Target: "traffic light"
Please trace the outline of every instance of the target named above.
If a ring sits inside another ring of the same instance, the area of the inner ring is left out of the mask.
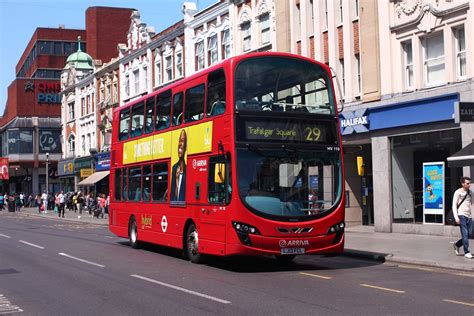
[[[362,156],[357,156],[357,172],[359,176],[364,176],[365,172],[365,165]]]

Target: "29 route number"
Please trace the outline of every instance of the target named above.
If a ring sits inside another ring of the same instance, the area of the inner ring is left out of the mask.
[[[314,128],[306,127],[305,130],[306,137],[306,141],[309,141],[314,142],[318,141],[321,135],[321,132],[319,128]]]

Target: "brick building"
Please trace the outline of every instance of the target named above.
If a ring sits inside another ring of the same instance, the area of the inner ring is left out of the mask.
[[[57,179],[57,163],[61,158],[62,149],[63,145],[61,141],[61,98],[59,94],[61,90],[59,78],[66,62],[67,57],[78,50],[77,37],[86,38],[81,47],[83,51],[91,51],[90,55],[96,60],[109,61],[116,53],[117,43],[123,42],[132,9],[93,7],[86,11],[86,30],[67,29],[62,26],[55,28],[37,28],[33,34],[18,62],[16,69],[16,78],[8,88],[8,96],[3,115],[0,119],[0,140],[2,151],[1,156],[8,159],[8,179],[3,180],[0,187],[2,191],[12,193],[16,192],[35,193],[46,190],[46,182],[49,181],[49,192],[60,190],[59,179]],[[48,162],[48,175],[46,175],[46,162]]]

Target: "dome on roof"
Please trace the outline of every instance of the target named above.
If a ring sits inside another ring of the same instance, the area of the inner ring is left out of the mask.
[[[72,65],[73,67],[79,70],[93,70],[93,61],[92,57],[88,54],[84,52],[81,51],[81,48],[80,37],[78,37],[78,48],[77,52],[74,53],[69,56],[68,57],[66,61],[65,69],[69,69]]]

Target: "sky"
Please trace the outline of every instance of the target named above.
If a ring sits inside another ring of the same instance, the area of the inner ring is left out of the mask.
[[[21,56],[37,27],[51,27],[56,28],[60,25],[73,29],[85,29],[85,12],[88,7],[95,6],[125,7],[139,10],[141,15],[141,21],[154,28],[157,33],[182,19],[182,6],[184,2],[196,2],[199,10],[205,9],[219,0],[99,0],[75,0],[71,1],[63,0],[0,0],[0,116],[3,115],[7,99],[7,89],[15,78],[15,68]]]

